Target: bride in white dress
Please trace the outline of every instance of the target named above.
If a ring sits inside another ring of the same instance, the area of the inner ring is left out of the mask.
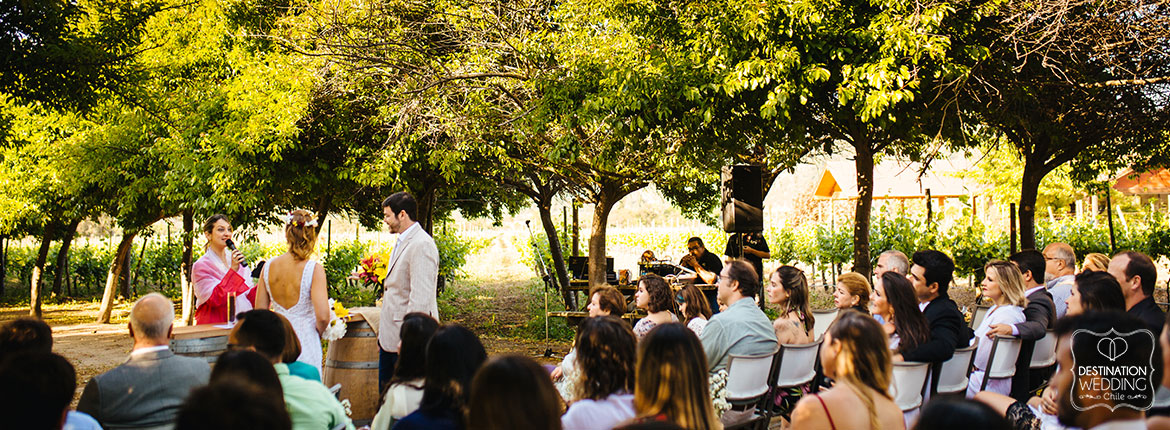
[[[320,372],[322,367],[322,351],[320,334],[326,330],[331,318],[328,300],[326,277],[323,266],[315,261],[308,259],[314,251],[317,234],[317,221],[309,211],[294,210],[289,216],[284,230],[290,249],[285,253],[270,260],[263,268],[257,288],[256,308],[272,310],[286,317],[292,325],[301,344],[301,353],[297,360],[313,366]]]

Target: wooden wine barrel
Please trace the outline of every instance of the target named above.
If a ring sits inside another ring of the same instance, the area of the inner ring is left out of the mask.
[[[209,364],[213,364],[217,359],[227,348],[229,330],[212,324],[184,327],[175,327],[172,332],[172,338],[169,346],[174,354],[205,359]]]
[[[351,418],[357,427],[371,422],[379,407],[378,379],[379,349],[376,334],[364,318],[359,315],[352,315],[347,318],[346,335],[341,339],[330,341],[323,371],[323,380],[326,387],[331,387],[336,384],[341,384],[338,399],[348,399],[351,403]]]

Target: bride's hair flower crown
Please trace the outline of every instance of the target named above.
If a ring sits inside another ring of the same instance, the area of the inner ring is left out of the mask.
[[[294,213],[291,212],[285,216],[285,220],[286,224],[291,225],[297,227],[317,227],[318,225],[316,218],[310,217],[310,220],[306,222],[304,221],[296,221],[295,218]]]

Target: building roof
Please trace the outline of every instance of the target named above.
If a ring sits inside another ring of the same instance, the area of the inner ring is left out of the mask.
[[[1139,173],[1132,170],[1128,169],[1114,179],[1113,188],[1127,195],[1153,195],[1170,194],[1170,171],[1165,168],[1159,168]]]

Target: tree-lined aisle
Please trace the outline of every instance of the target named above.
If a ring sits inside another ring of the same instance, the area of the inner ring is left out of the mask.
[[[555,282],[568,302],[568,276],[551,205],[564,198],[594,206],[587,249],[590,279],[604,279],[608,221],[614,205],[632,192],[652,186],[689,216],[713,223],[719,196],[719,168],[732,163],[763,166],[767,181],[811,158],[839,153],[853,157],[858,194],[852,214],[851,270],[868,274],[873,261],[871,223],[876,165],[885,158],[929,163],[953,153],[991,154],[1006,164],[992,170],[1021,172],[1016,192],[1022,247],[1037,246],[1035,215],[1042,181],[1056,171],[1078,189],[1092,189],[1127,167],[1140,171],[1170,163],[1170,4],[1166,2],[1072,2],[823,0],[756,1],[561,1],[360,0],[79,2],[32,1],[13,3],[0,27],[0,185],[0,234],[7,238],[36,237],[39,247],[29,286],[31,314],[40,315],[45,293],[62,297],[62,278],[42,279],[47,264],[64,268],[80,222],[108,216],[122,231],[107,273],[99,321],[107,322],[116,297],[129,298],[133,241],[161,219],[182,217],[182,317],[189,320],[192,298],[188,277],[199,220],[222,211],[238,226],[264,228],[293,207],[352,218],[372,229],[380,223],[380,198],[406,189],[419,199],[421,226],[430,231],[457,211],[464,217],[501,217],[534,204],[550,246]]]

